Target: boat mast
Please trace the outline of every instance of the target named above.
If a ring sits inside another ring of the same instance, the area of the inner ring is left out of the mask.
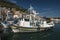
[[[32,20],[33,24],[35,26],[36,26],[36,22],[35,17],[36,19],[36,14],[37,14],[33,7],[30,5],[30,8],[28,10],[30,14],[30,21],[31,23]],[[33,22],[32,19],[32,15],[33,16],[33,20],[34,20]]]

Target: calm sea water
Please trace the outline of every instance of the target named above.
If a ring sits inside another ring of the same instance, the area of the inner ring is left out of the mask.
[[[8,32],[10,33],[0,34],[2,35],[1,40],[60,40],[60,24],[56,24],[54,30],[55,31],[46,31],[34,33],[19,33],[15,34]]]

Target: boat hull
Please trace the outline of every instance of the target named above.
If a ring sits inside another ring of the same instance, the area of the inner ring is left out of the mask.
[[[31,27],[33,28],[29,27],[19,27],[11,26],[11,27],[13,33],[25,32],[38,32],[43,31],[49,29],[51,28],[44,28],[38,27],[40,28],[35,28]]]
[[[37,32],[37,29],[36,29],[24,28],[14,29],[13,27],[12,31],[15,33],[22,32]]]

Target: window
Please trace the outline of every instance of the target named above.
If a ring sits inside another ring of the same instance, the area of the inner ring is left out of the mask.
[[[25,21],[29,21],[29,19],[25,19]]]

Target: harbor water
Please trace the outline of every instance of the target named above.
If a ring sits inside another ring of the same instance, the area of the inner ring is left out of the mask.
[[[54,27],[53,31],[51,30],[39,32],[33,33],[16,33],[16,34],[9,32],[0,34],[1,37],[0,38],[2,40],[60,40],[60,24],[56,24]]]

